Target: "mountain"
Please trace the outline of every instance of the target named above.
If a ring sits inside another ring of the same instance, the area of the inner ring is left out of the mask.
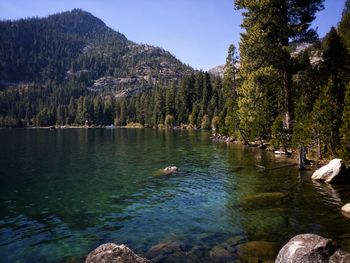
[[[218,76],[223,78],[224,76],[224,66],[226,65],[222,64],[224,65],[219,65],[208,70],[208,73],[214,75],[214,76]]]
[[[44,87],[70,83],[82,87],[89,91],[111,94],[117,97],[136,93],[143,90],[152,88],[159,82],[178,80],[182,76],[193,72],[192,68],[182,63],[168,52],[158,47],[134,43],[126,38],[123,34],[117,32],[106,26],[104,22],[89,13],[79,9],[53,15],[43,18],[34,18],[0,22],[0,87],[4,88],[37,85]]]

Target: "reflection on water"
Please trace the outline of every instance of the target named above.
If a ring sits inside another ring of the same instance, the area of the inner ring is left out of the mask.
[[[341,208],[343,204],[342,200],[340,196],[340,191],[341,187],[335,185],[331,185],[326,183],[322,183],[315,181],[313,181],[314,186],[320,195],[320,200],[322,200],[322,202],[325,202],[338,208]]]
[[[250,250],[259,251],[258,246],[280,247],[295,234],[310,232],[338,239],[340,243],[349,248],[350,221],[340,213],[340,206],[350,201],[349,186],[330,186],[311,182],[309,172],[300,172],[285,159],[257,149],[211,142],[207,132],[174,131],[111,129],[68,129],[55,131],[43,130],[0,130],[0,164],[2,168],[0,175],[0,257],[7,262],[62,262],[86,256],[90,250],[105,242],[124,243],[137,252],[143,254],[156,244],[180,242],[186,249],[186,255],[204,261],[211,255],[223,256],[227,251],[234,262],[238,255]],[[155,172],[169,165],[176,165],[180,170],[175,174],[154,177]]]

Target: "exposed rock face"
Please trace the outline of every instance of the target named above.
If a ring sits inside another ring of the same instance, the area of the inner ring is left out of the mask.
[[[208,73],[212,74],[212,75],[221,77],[222,79],[224,76],[224,69],[225,65],[219,65],[217,66],[212,68],[208,70]]]
[[[311,262],[315,263],[328,262],[332,255],[337,251],[338,247],[331,239],[327,239],[317,235],[313,234],[304,234],[293,237],[279,252],[277,258],[275,262],[278,263],[307,263]]]
[[[125,245],[117,245],[113,243],[107,243],[100,246],[90,253],[87,258],[85,262],[88,263],[145,263],[149,262],[147,259],[140,257],[137,255]]]
[[[312,176],[312,179],[326,182],[327,183],[333,184],[340,183],[349,183],[350,181],[350,169],[347,169],[345,165],[342,160],[343,159],[334,159],[331,161],[326,165],[315,171]]]

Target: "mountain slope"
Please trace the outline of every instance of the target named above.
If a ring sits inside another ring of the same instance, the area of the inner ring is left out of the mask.
[[[43,18],[34,18],[0,22],[0,85],[5,86],[14,86],[25,83],[33,83],[43,85],[55,83],[60,84],[68,82],[73,82],[85,86],[88,90],[111,93],[115,95],[126,94],[147,88],[151,88],[158,80],[174,80],[193,71],[191,68],[183,64],[168,52],[160,48],[147,45],[139,45],[128,40],[124,35],[109,28],[99,19],[87,12],[78,9],[74,10],[53,15]]]

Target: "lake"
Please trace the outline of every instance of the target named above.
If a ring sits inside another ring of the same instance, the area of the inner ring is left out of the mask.
[[[350,186],[333,186],[311,182],[311,172],[299,172],[297,167],[285,167],[291,160],[258,149],[212,142],[209,138],[210,133],[201,131],[167,131],[151,129],[25,129],[11,130],[2,129],[0,134],[0,257],[2,262],[73,262],[83,260],[91,250],[105,242],[124,243],[137,253],[144,255],[151,247],[161,243],[179,244],[198,261],[208,262],[208,257],[224,252],[217,248],[230,246],[230,261],[235,262],[239,256],[250,257],[244,250],[245,244],[274,244],[279,248],[295,235],[302,233],[314,233],[336,239],[346,250],[350,251],[350,219],[343,216],[340,211],[341,206],[350,201]],[[178,173],[170,175],[159,175],[159,170],[172,164],[179,168]]]

